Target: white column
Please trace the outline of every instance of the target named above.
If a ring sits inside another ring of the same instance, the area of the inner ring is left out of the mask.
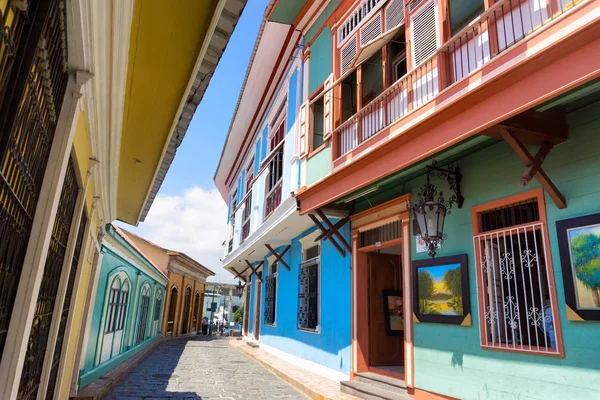
[[[3,353],[0,363],[0,398],[11,399],[16,397],[19,385],[36,304],[59,200],[65,176],[75,131],[78,100],[81,96],[80,92],[81,86],[77,81],[74,74],[70,74],[47,165],[45,172],[21,274]]]

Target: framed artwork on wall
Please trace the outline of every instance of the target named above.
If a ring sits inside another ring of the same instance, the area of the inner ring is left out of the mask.
[[[469,287],[467,254],[413,261],[413,319],[417,322],[452,324],[467,326],[471,326]]]
[[[587,320],[600,321],[600,213],[591,215],[558,221],[556,223],[567,312],[567,319],[572,320]]]
[[[404,315],[402,291],[396,290],[383,290],[384,308],[386,327],[386,332],[387,336],[398,336],[402,334],[404,330]]]

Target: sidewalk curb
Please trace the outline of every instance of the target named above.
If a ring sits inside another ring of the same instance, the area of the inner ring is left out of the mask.
[[[333,397],[316,391],[309,386],[275,367],[266,361],[262,359],[253,353],[254,348],[252,348],[245,343],[243,346],[237,346],[230,343],[235,339],[230,339],[228,345],[232,348],[243,353],[257,362],[271,372],[314,400],[328,400],[351,399],[355,399],[355,397],[342,394],[340,396]]]

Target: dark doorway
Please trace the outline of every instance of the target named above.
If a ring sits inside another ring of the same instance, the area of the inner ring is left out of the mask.
[[[373,367],[389,369],[399,373],[403,373],[404,359],[404,330],[394,330],[394,321],[397,325],[398,320],[390,321],[398,316],[394,316],[394,310],[398,310],[398,303],[394,307],[393,298],[402,298],[402,274],[400,250],[400,245],[377,252],[369,253],[368,276],[369,322],[369,364]]]
[[[255,340],[259,340],[260,332],[260,327],[261,305],[261,297],[262,281],[257,278],[255,286],[256,287],[255,300],[255,309],[254,318],[253,335]]]
[[[178,292],[176,287],[171,288],[171,294],[169,306],[169,310],[167,324],[167,331],[165,332],[173,334],[174,328],[174,323],[176,312],[176,308],[178,297]]]
[[[188,333],[189,318],[190,314],[191,298],[191,293],[192,291],[189,285],[186,289],[185,294],[183,311],[182,328],[181,332],[184,334]]]

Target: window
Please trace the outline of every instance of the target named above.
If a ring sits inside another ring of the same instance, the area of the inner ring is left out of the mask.
[[[115,279],[109,293],[109,300],[107,312],[107,319],[105,329],[105,333],[109,333],[114,332],[115,328],[115,323],[119,306],[120,281],[117,279]]]
[[[324,105],[324,97],[321,97],[312,104],[311,108],[312,146],[309,147],[311,151],[321,146],[324,142],[324,126],[325,122]]]
[[[451,25],[451,35],[453,36],[485,10],[484,0],[449,0],[449,4]]]
[[[125,322],[127,310],[128,297],[129,293],[129,284],[126,280],[120,292],[118,319],[115,330],[123,330]]]
[[[277,262],[273,262],[270,267],[270,272],[266,280],[265,307],[265,324],[271,325],[275,325],[276,309],[277,280],[277,275],[278,267]]]
[[[320,246],[316,245],[304,251],[303,261],[300,266],[299,277],[299,299],[298,328],[304,330],[319,331],[320,318],[319,311],[319,285],[320,263]]]
[[[138,320],[136,336],[136,344],[138,344],[145,340],[148,316],[150,301],[150,286],[146,285],[142,287],[140,300],[140,304],[138,314]]]
[[[279,123],[280,124],[270,142],[273,150],[273,148],[278,148],[275,153],[272,154],[270,159],[268,162],[268,173],[265,191],[265,211],[264,218],[266,219],[277,207],[281,202],[282,193],[283,161],[283,154],[284,150],[282,145],[283,139],[283,127],[285,123],[285,118]]]
[[[160,317],[161,306],[162,298],[162,292],[160,291],[158,291],[156,297],[154,309],[154,321],[158,321]]]
[[[361,82],[362,90],[362,106],[364,107],[384,91],[383,80],[383,62],[382,51],[378,50],[377,52],[361,65],[362,83]]]
[[[532,197],[522,200],[509,199],[500,206],[496,203],[491,207],[479,206],[474,209],[478,224],[474,242],[477,265],[477,284],[481,293],[479,310],[480,317],[481,343],[483,347],[551,354],[559,354],[561,345],[557,344],[558,314],[554,302],[556,298],[549,256],[547,250],[548,246],[545,217],[540,211],[543,206],[543,192],[538,191],[538,196],[529,191]]]

